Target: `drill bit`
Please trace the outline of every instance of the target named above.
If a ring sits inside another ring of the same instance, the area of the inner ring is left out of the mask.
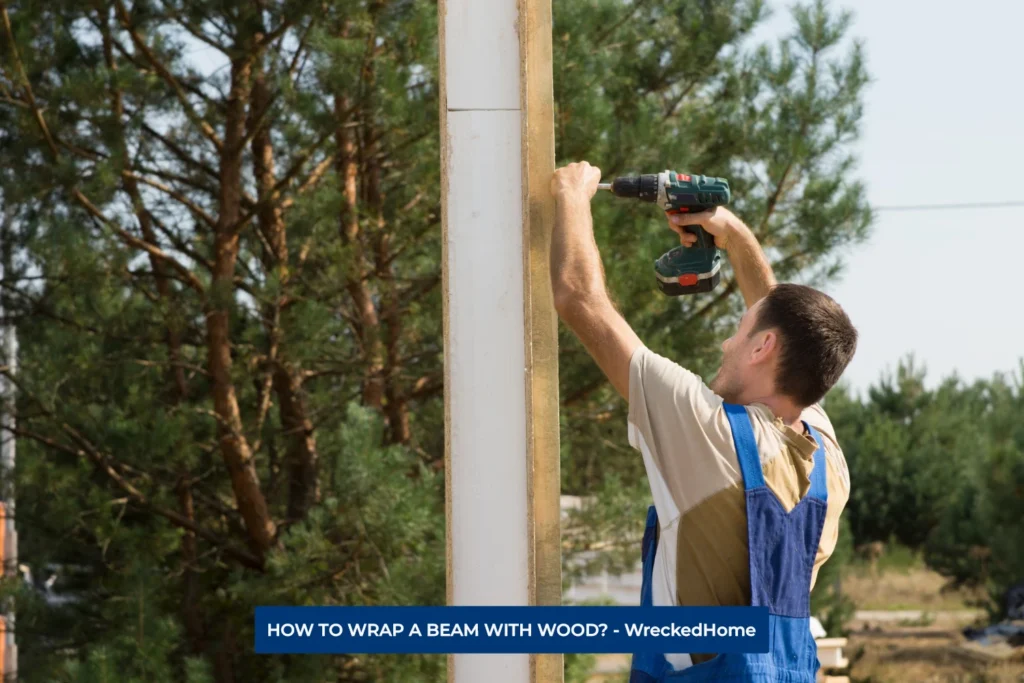
[[[599,183],[598,186],[598,190],[609,190],[609,192],[612,188],[612,184],[610,183]]]

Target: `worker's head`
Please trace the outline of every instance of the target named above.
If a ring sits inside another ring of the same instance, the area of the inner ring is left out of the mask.
[[[746,311],[735,334],[723,343],[723,365],[710,386],[729,403],[747,404],[773,397],[784,397],[801,409],[818,402],[837,382],[854,354],[858,335],[846,313],[831,297],[810,287],[781,283]]]

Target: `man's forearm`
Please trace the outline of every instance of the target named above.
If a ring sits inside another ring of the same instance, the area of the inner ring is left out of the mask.
[[[576,301],[607,296],[603,266],[593,232],[589,198],[582,196],[561,197],[556,203],[556,227],[552,234],[551,253],[551,267],[552,285],[556,306],[563,305],[570,300]]]
[[[550,268],[555,307],[560,317],[573,331],[619,393],[628,400],[630,362],[634,352],[641,344],[640,339],[613,305],[607,291],[603,266],[594,235],[590,203],[600,177],[599,170],[582,161],[557,171],[552,183],[556,189],[556,222],[552,235]]]
[[[735,273],[737,282],[748,308],[766,295],[776,282],[771,266],[752,231],[738,218],[732,224],[727,244],[727,252]]]

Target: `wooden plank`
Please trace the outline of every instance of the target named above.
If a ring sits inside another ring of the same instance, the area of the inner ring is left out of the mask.
[[[525,333],[527,396],[527,422],[531,548],[530,605],[559,605],[562,600],[558,352],[558,320],[554,307],[550,279],[550,245],[555,213],[554,200],[549,190],[555,164],[552,52],[552,0],[519,0],[520,82],[523,211]],[[563,657],[557,653],[531,656],[531,681],[557,683],[563,680]]]
[[[848,639],[846,638],[836,637],[838,638],[822,638],[815,641],[817,646],[820,648],[824,647],[827,648],[841,648],[846,647],[848,643]]]

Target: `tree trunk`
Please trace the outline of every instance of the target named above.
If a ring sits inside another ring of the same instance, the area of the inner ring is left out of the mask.
[[[406,444],[410,439],[408,404],[400,381],[401,367],[399,347],[402,331],[399,299],[390,264],[391,235],[384,214],[384,196],[381,184],[380,151],[382,135],[374,123],[376,76],[373,56],[377,46],[375,30],[371,30],[366,42],[366,58],[364,62],[364,84],[363,167],[366,181],[364,185],[366,212],[373,220],[374,229],[372,238],[375,275],[379,281],[386,341],[383,372],[384,393],[387,399],[384,412],[388,425],[388,442]],[[370,12],[375,20],[384,3],[378,0],[371,5]]]
[[[289,486],[288,515],[290,521],[304,518],[307,513],[320,499],[317,450],[313,425],[307,414],[301,391],[300,385],[295,373],[289,372],[286,366],[280,364],[274,375],[274,386],[280,402],[279,410],[283,428],[289,441],[288,456]]]
[[[350,116],[351,100],[343,94],[335,94],[334,102],[336,119],[336,142],[339,150],[337,166],[338,175],[342,179],[344,199],[339,216],[339,230],[342,240],[351,250],[350,268],[345,277],[346,288],[352,300],[356,335],[359,341],[365,369],[361,392],[363,405],[381,410],[384,396],[384,365],[378,313],[365,278],[366,271],[360,227],[358,188],[360,160],[360,148],[357,129],[349,125],[349,119],[369,115],[367,111],[357,112],[355,117]],[[347,33],[347,28],[341,32],[344,37]]]
[[[234,683],[234,658],[235,642],[232,621],[225,620],[220,636],[220,641],[215,647],[211,648],[213,655],[214,678],[217,683]]]
[[[276,354],[271,354],[274,391],[278,399],[279,413],[288,443],[289,500],[288,505],[288,519],[295,520],[304,518],[309,509],[319,501],[318,454],[312,423],[308,416],[302,394],[299,369],[289,365],[287,350],[280,341],[279,314],[286,304],[289,267],[286,226],[281,209],[272,194],[276,183],[274,154],[270,136],[270,129],[265,116],[252,136],[253,163],[258,192],[257,200],[261,207],[258,216],[259,226],[273,253],[264,254],[264,264],[268,272],[277,270],[280,289],[276,300],[264,315],[272,345],[276,347]],[[261,66],[255,77],[252,92],[251,114],[255,118],[259,117],[270,101],[265,74]]]
[[[207,314],[208,367],[213,387],[214,409],[218,419],[219,447],[230,476],[237,506],[243,518],[252,544],[262,553],[273,545],[276,529],[261,488],[249,444],[244,434],[232,373],[230,326],[230,312],[234,302],[234,276],[239,247],[239,220],[241,215],[242,173],[243,150],[246,120],[245,107],[249,95],[252,54],[235,57],[231,65],[231,87],[227,103],[223,151],[220,162],[219,213],[214,244],[214,263],[213,278]]]

